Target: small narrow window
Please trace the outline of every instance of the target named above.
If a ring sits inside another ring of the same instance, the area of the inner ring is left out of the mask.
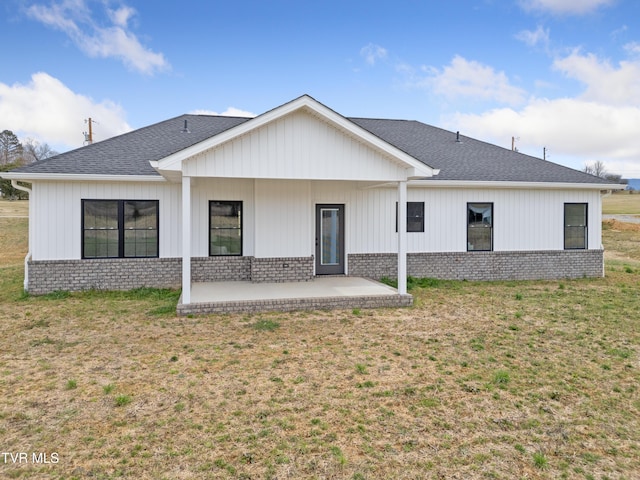
[[[587,249],[588,228],[587,215],[588,209],[586,203],[565,203],[564,208],[564,249]]]
[[[209,252],[210,256],[229,255],[234,255],[238,256],[242,255],[242,201],[210,201],[210,225]]]
[[[155,200],[82,200],[82,258],[111,258],[158,257],[159,240],[158,235],[158,216],[159,202]]]
[[[407,232],[424,232],[425,230],[424,218],[425,204],[424,202],[407,202]],[[398,230],[398,204],[396,201],[396,233]]]
[[[467,203],[467,251],[493,251],[493,203]]]

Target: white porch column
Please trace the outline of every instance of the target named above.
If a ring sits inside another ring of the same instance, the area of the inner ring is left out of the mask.
[[[191,177],[183,175],[182,180],[182,304],[190,304],[191,300]]]
[[[407,220],[407,181],[400,181],[398,185],[398,294],[407,294]]]

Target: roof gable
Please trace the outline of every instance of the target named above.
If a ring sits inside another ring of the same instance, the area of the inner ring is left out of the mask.
[[[156,162],[152,162],[152,166],[161,172],[165,171],[169,174],[183,169],[182,162],[198,157],[208,151],[214,150],[224,144],[298,113],[303,112],[312,116],[353,138],[384,156],[391,162],[402,167],[406,172],[404,176],[410,178],[429,177],[438,173],[427,164],[416,159],[410,155],[313,99],[308,94],[294,100],[217,135],[162,159]]]
[[[360,136],[352,135],[321,117],[306,109],[299,109],[251,129],[241,135],[233,135],[229,140],[183,160],[179,164],[183,175],[194,177],[214,177],[237,178],[370,181],[379,182],[402,181],[415,174],[412,166],[362,140]],[[432,173],[424,166],[419,172],[419,176]],[[164,175],[169,176],[166,170],[161,171]]]

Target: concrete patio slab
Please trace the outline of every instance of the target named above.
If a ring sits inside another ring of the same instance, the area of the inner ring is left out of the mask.
[[[193,283],[191,291],[191,304],[183,305],[180,299],[178,306],[178,314],[185,315],[190,314],[301,310],[343,308],[369,308],[410,306],[412,302],[412,295],[399,295],[396,289],[369,279],[358,277],[317,277],[307,282],[262,283],[242,282],[221,282]]]

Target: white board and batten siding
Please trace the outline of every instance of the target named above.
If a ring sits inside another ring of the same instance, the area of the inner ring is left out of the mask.
[[[313,214],[310,201],[310,182],[304,181],[235,179],[211,179],[197,178],[192,189],[192,256],[208,256],[209,226],[209,213],[208,206],[210,201],[242,201],[243,256],[272,257],[290,257],[309,256],[313,254]]]
[[[406,166],[337,128],[304,111],[297,111],[184,161],[183,174],[195,177],[277,179],[338,180],[388,181],[407,179]]]
[[[344,181],[331,182],[321,181],[263,180],[232,182],[219,180],[212,181],[206,193],[207,198],[223,200],[244,199],[244,253],[262,258],[309,256],[315,252],[315,204],[345,204],[345,248],[347,253],[397,253],[396,210],[397,188],[372,187],[368,183]],[[465,252],[467,247],[467,203],[494,203],[493,221],[494,251],[562,250],[564,246],[564,203],[587,203],[589,207],[588,245],[590,249],[601,249],[601,203],[599,191],[589,190],[427,188],[408,188],[408,201],[425,202],[425,232],[408,233],[408,252]],[[194,224],[207,225],[208,219],[204,216],[194,214]],[[197,234],[201,242],[206,242],[206,232]],[[225,186],[230,189],[226,198],[221,198]],[[246,189],[241,193],[240,184]],[[251,184],[255,187],[251,196]]]
[[[345,203],[345,246],[347,253],[397,253],[396,212],[397,188],[375,187],[365,182],[341,181],[310,181],[243,179],[213,179],[197,178],[192,188],[192,256],[208,256],[209,200],[243,200],[243,254],[262,258],[310,256],[315,252],[315,205],[323,203]],[[408,188],[408,201],[425,202],[425,233],[408,233],[408,252],[466,252],[466,211],[468,202],[493,202],[494,251],[562,250],[564,237],[564,203],[585,203],[589,204],[588,235],[588,248],[601,249],[601,198],[597,190],[427,188]],[[168,183],[62,182],[33,182],[33,233],[31,249],[34,260],[79,259],[81,255],[81,199],[159,200],[160,257],[179,257],[181,253],[181,185]]]
[[[205,257],[209,255],[209,201],[242,201],[243,256],[254,256],[255,219],[254,210],[254,181],[250,179],[223,179],[195,178],[192,187],[192,243],[192,257]]]
[[[564,250],[564,203],[589,203],[588,234],[588,245],[590,249],[601,249],[601,201],[599,191],[589,190],[510,189],[409,189],[409,201],[425,201],[425,235],[409,234],[409,251],[435,252],[466,251],[467,203],[493,203],[493,248],[497,251]]]
[[[130,200],[159,200],[159,223],[160,231],[159,244],[161,257],[176,257],[180,256],[181,232],[179,228],[180,221],[181,191],[179,185],[166,183],[130,182],[117,183],[113,182],[38,181],[33,183],[31,200],[34,216],[35,231],[33,232],[31,250],[33,260],[64,260],[81,258],[82,219],[81,199]]]
[[[407,234],[409,252],[464,252],[467,248],[467,203],[493,203],[493,227],[494,251],[560,250],[564,249],[564,203],[588,203],[588,248],[601,249],[601,200],[598,190],[503,189],[431,188],[408,188],[408,202],[425,202],[425,232],[412,232]],[[346,248],[349,253],[397,253],[396,213],[397,188],[364,188],[355,183],[337,182],[313,182],[313,203],[345,203],[346,230]]]

